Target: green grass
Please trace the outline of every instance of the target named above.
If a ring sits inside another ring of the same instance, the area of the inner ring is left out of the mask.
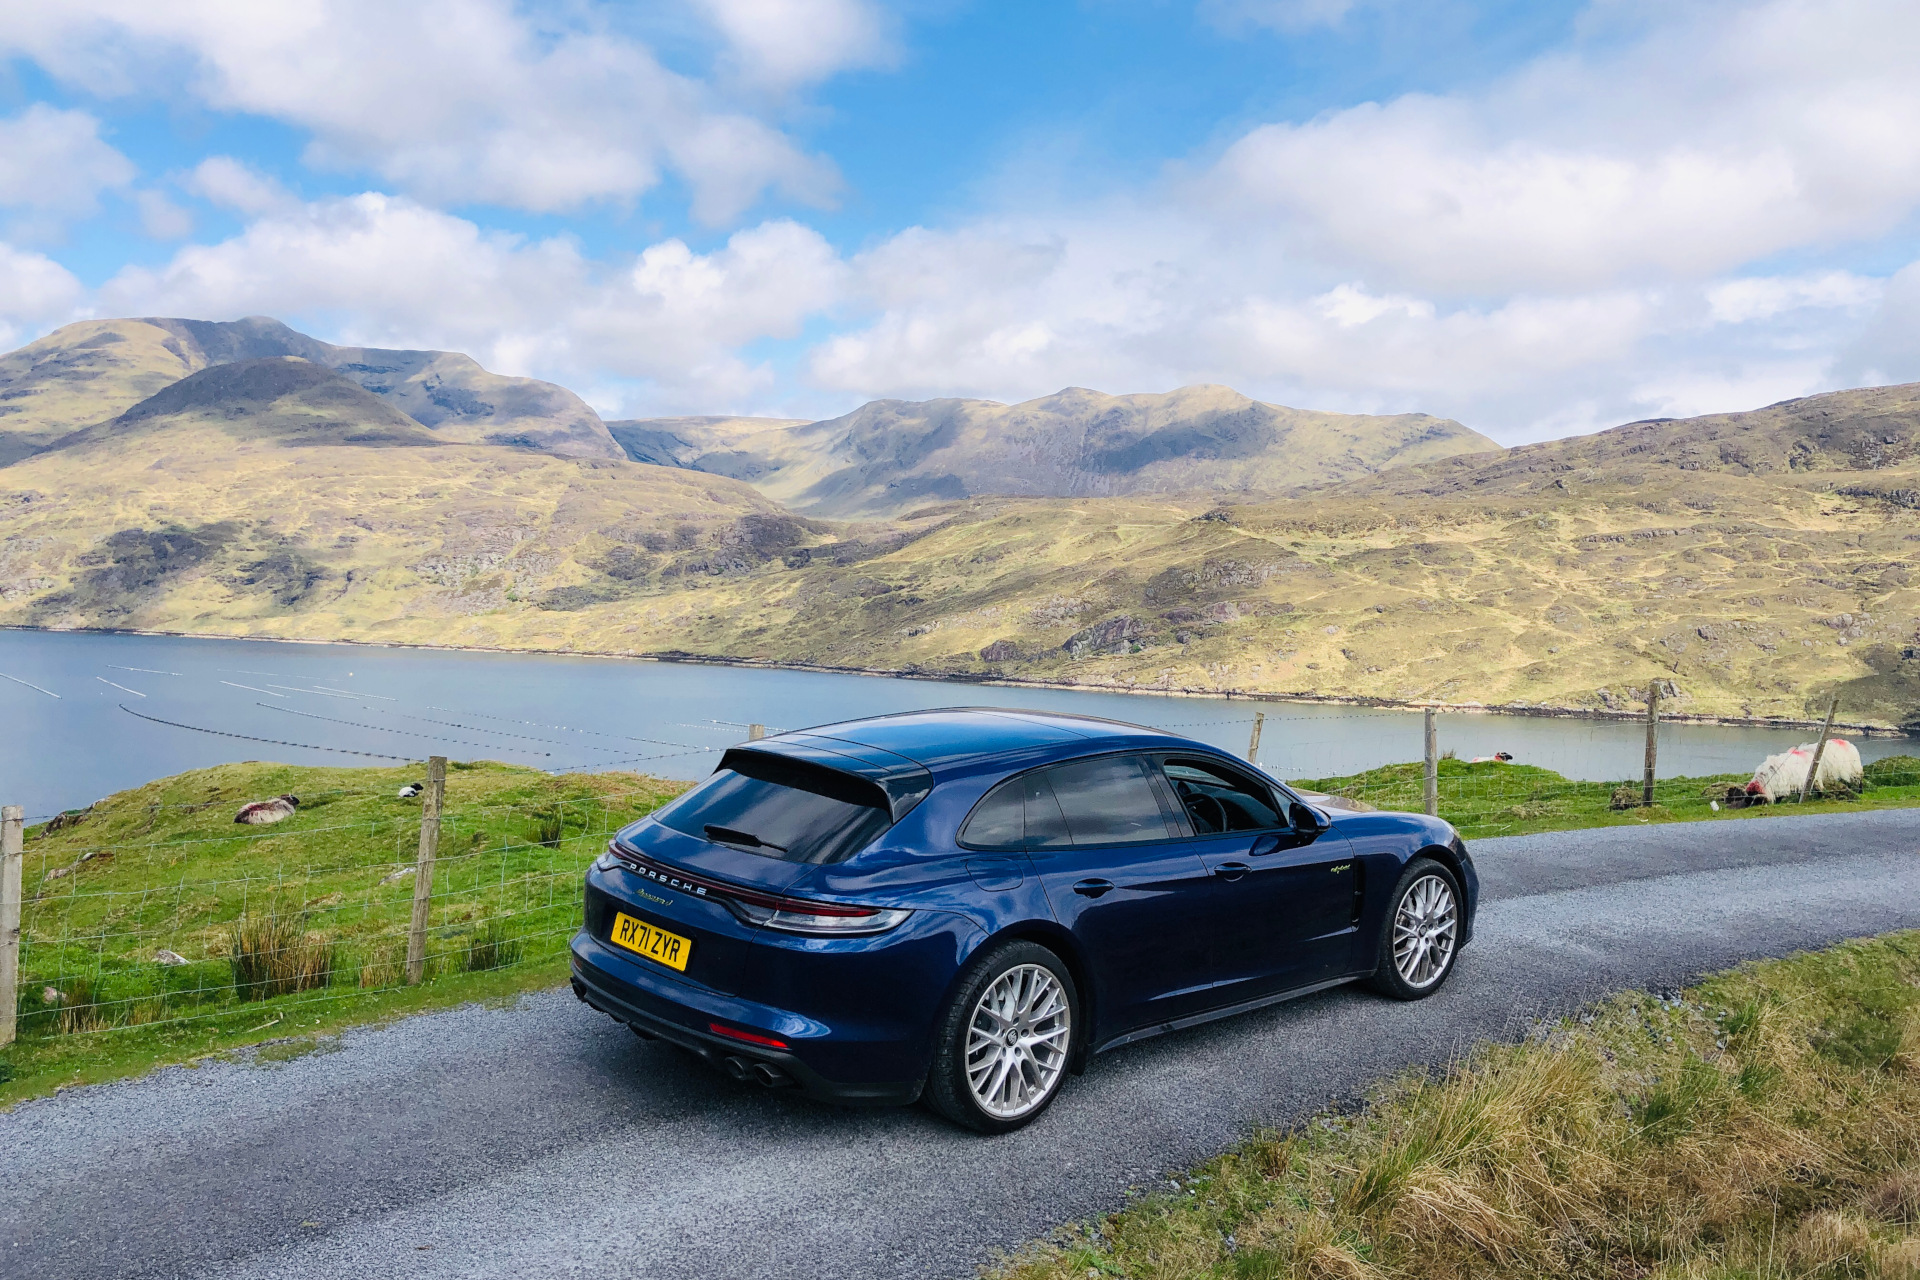
[[[1920,757],[1894,756],[1867,766],[1865,787],[1858,793],[1828,798],[1817,794],[1808,801],[1730,810],[1724,802],[1728,787],[1746,784],[1749,775],[1659,778],[1652,807],[1640,807],[1641,782],[1578,782],[1537,766],[1444,760],[1439,761],[1439,812],[1468,839],[1573,829],[1664,822],[1748,819],[1761,816],[1920,805]],[[1382,809],[1419,810],[1423,805],[1423,766],[1414,763],[1390,765],[1348,776],[1295,780],[1300,787],[1364,801]],[[1614,809],[1616,793],[1624,790],[1632,807]]]
[[[555,984],[564,979],[566,942],[577,925],[581,874],[613,831],[680,791],[685,784],[625,773],[556,775],[496,764],[452,766],[434,879],[426,983],[410,989],[402,981],[422,802],[395,796],[418,769],[326,769],[252,763],[189,772],[122,793],[27,833],[19,1042],[0,1053],[0,1105],[68,1084],[112,1078],[292,1034],[315,1035],[382,1018]],[[243,802],[285,792],[302,798],[296,815],[259,829],[232,822]]]
[[[1908,932],[1734,970],[1669,999],[1633,992],[1590,1014],[1541,1028],[1525,1044],[1486,1046],[1442,1073],[1411,1072],[1377,1088],[1357,1110],[1324,1112],[1290,1133],[1263,1133],[1106,1218],[1069,1228],[992,1272],[1000,1280],[1065,1280],[1119,1276],[1158,1280],[1286,1280],[1290,1278],[1651,1277],[1656,1280],[1825,1279],[1920,1276],[1920,933]]]

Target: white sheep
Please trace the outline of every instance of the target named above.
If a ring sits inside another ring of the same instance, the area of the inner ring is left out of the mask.
[[[1756,802],[1773,803],[1785,797],[1799,795],[1805,785],[1817,744],[1808,741],[1788,751],[1769,756],[1755,772],[1745,791]],[[1864,778],[1862,761],[1857,748],[1845,739],[1828,739],[1814,784],[1815,791],[1827,792],[1839,784],[1858,790]]]

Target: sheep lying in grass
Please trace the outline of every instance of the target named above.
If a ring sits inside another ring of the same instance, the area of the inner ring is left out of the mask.
[[[1799,795],[1805,785],[1817,745],[1810,742],[1766,758],[1744,790],[1748,803],[1774,803],[1785,797]],[[1864,773],[1858,749],[1845,739],[1834,738],[1829,740],[1821,757],[1818,773],[1814,780],[1814,790],[1828,794],[1838,789],[1859,790]]]
[[[238,824],[263,825],[277,823],[292,815],[299,805],[298,797],[291,795],[282,795],[269,800],[252,802],[242,808],[233,820]]]

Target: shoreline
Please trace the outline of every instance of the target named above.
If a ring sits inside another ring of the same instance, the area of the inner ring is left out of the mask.
[[[797,662],[694,654],[671,650],[645,653],[552,648],[435,644],[418,642],[249,635],[132,628],[83,627],[53,628],[0,624],[0,630],[50,634],[120,635],[291,644],[332,645],[458,653],[480,653],[608,659],[917,680],[960,685],[1112,693],[1151,697],[1198,698],[1298,705],[1351,706],[1413,713],[1430,708],[1443,713],[1644,723],[1645,713],[1542,705],[1486,704],[1471,700],[1457,703],[1353,695],[1264,692],[1232,689],[1152,688],[1109,682],[1051,680]],[[1822,728],[1822,718],[1748,717],[1662,711],[1661,723],[1764,729]],[[1864,737],[1905,738],[1917,736],[1894,727],[1836,721],[1832,729]]]

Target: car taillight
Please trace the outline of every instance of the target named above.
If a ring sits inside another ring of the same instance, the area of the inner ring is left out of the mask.
[[[911,910],[879,908],[810,902],[794,899],[779,899],[782,905],[775,907],[741,901],[738,905],[743,917],[768,928],[794,933],[829,936],[843,936],[882,933],[893,929],[909,917]]]
[[[897,927],[911,915],[911,910],[822,902],[775,894],[684,871],[656,862],[616,840],[596,864],[604,871],[616,863],[668,887],[722,903],[742,920],[780,931],[819,936],[853,936],[882,933]]]

